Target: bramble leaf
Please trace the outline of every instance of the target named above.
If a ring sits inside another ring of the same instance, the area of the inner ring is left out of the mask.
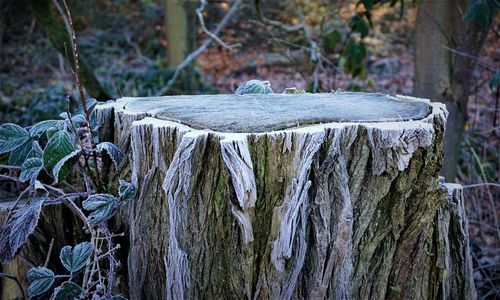
[[[53,293],[51,297],[51,300],[67,300],[80,299],[81,293],[82,295],[83,290],[80,286],[70,281],[67,281],[62,283],[59,287],[55,288]]]
[[[36,268],[32,268],[27,272],[27,276],[29,284],[28,290],[28,294],[30,297],[34,297],[43,293],[47,291],[51,286],[54,282],[55,278],[55,274],[49,269],[44,267],[38,267]]]
[[[7,123],[0,126],[0,154],[12,151],[24,144],[29,138],[29,134],[26,130],[19,126],[11,123]]]
[[[122,201],[127,202],[131,201],[135,198],[136,190],[135,186],[131,183],[124,180],[120,180],[119,182],[119,186],[118,193]]]
[[[52,172],[57,163],[66,156],[74,151],[75,149],[69,134],[63,130],[54,134],[49,140],[44,150],[44,156],[43,154],[44,162],[44,168],[50,175]]]
[[[119,166],[125,157],[125,156],[119,147],[109,142],[101,142],[95,147],[102,152],[106,152],[112,160],[114,162],[116,169]]]
[[[59,120],[46,120],[33,125],[29,131],[30,136],[33,137],[39,137],[52,127],[53,127],[57,124]]]
[[[52,174],[54,178],[56,183],[58,182],[60,177],[66,177],[69,173],[81,154],[81,150],[77,150],[79,149],[73,151],[64,157],[54,166]]]
[[[21,166],[22,164],[25,160],[29,153],[32,149],[33,145],[33,141],[29,138],[26,142],[19,147],[10,152],[9,159],[9,165],[16,166]]]
[[[117,199],[113,195],[105,194],[95,194],[87,198],[82,204],[83,208],[89,211],[94,211],[88,216],[88,220],[91,225],[95,225],[106,221],[113,216],[115,208],[117,203]]]
[[[92,255],[93,251],[93,245],[88,242],[82,242],[84,243],[77,244],[73,250],[71,246],[64,246],[61,250],[60,255],[60,259],[63,265],[66,269],[72,273],[76,272],[84,267],[88,258]]]
[[[22,164],[21,169],[21,173],[19,177],[20,182],[25,182],[29,180],[36,179],[39,173],[43,168],[43,161],[39,158],[37,158],[33,157],[35,158],[30,158],[28,159]]]
[[[26,158],[26,159],[33,158],[38,158],[43,159],[43,151],[40,146],[38,142],[38,141],[34,140],[33,143],[31,151],[28,154]]]
[[[23,245],[34,230],[38,222],[40,214],[43,204],[46,199],[45,197],[34,198],[31,204],[21,209],[17,210],[15,214],[10,222],[12,222],[12,227],[10,232],[9,241],[11,250],[11,254],[14,255],[21,246]]]

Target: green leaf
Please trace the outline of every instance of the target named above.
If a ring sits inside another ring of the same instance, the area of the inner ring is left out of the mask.
[[[19,147],[10,152],[9,159],[9,165],[16,166],[21,166],[22,164],[26,159],[33,146],[33,141],[29,138],[26,142]]]
[[[361,3],[364,5],[364,6],[366,10],[371,10],[373,6],[373,0],[362,0],[358,2]]]
[[[125,156],[119,147],[118,147],[112,143],[108,142],[104,142],[100,143],[96,146],[99,151],[104,152],[104,151],[107,153],[114,163],[116,168],[120,165],[123,160]]]
[[[20,247],[25,243],[28,238],[33,232],[38,222],[41,210],[44,202],[47,198],[43,197],[39,197],[32,200],[31,204],[21,209],[17,210],[12,220],[12,228],[10,234],[10,243],[11,253],[15,254]]]
[[[53,294],[51,298],[51,300],[69,300],[80,299],[82,294],[83,290],[80,286],[70,281],[67,281],[62,283],[59,287],[55,288]]]
[[[343,56],[345,59],[343,67],[344,71],[348,74],[350,74],[355,77],[362,75],[366,73],[366,68],[364,63],[363,63],[366,56],[366,50],[365,45],[361,42],[356,42],[355,40],[351,39],[348,43],[344,51]]]
[[[19,126],[11,123],[7,123],[0,126],[0,154],[6,153],[14,150],[22,145],[29,139],[29,135],[28,131]]]
[[[43,151],[40,146],[38,142],[38,141],[34,140],[33,143],[31,151],[28,154],[26,158],[26,159],[33,158],[38,158],[43,159]]]
[[[22,165],[21,168],[21,172],[19,178],[20,182],[25,182],[29,180],[33,180],[36,179],[39,173],[43,168],[43,163],[42,159],[34,157],[35,158],[30,158],[25,161]]]
[[[91,225],[95,225],[106,221],[113,216],[115,208],[117,204],[117,199],[113,195],[105,194],[95,194],[87,198],[82,204],[83,208],[89,211],[94,211],[88,216],[88,220]]]
[[[323,44],[325,51],[330,52],[334,52],[335,48],[336,45],[340,43],[342,39],[342,34],[337,30],[335,30],[330,32],[325,35],[323,40]]]
[[[353,31],[356,32],[360,33],[362,39],[368,35],[369,31],[369,26],[367,22],[365,20],[362,15],[358,14],[356,14],[351,18],[350,25]]]
[[[55,134],[60,131],[67,131],[68,127],[68,122],[65,120],[59,120],[54,126],[49,128],[46,133],[48,139],[49,139]]]
[[[80,156],[81,152],[82,151],[78,149],[73,151],[61,159],[54,167],[52,172],[53,178],[54,178],[56,183],[58,182],[60,177],[66,177],[70,172],[75,163],[77,162]]]
[[[88,259],[92,254],[94,249],[92,244],[88,242],[83,242],[75,246],[73,250],[71,246],[64,246],[61,250],[60,255],[60,259],[63,265],[68,271],[72,273],[76,272],[81,269],[85,266]]]
[[[474,0],[465,14],[462,19],[464,21],[468,21],[473,19],[476,22],[483,28],[487,28],[494,17],[496,13],[496,10],[500,8],[500,2],[497,0]]]
[[[50,138],[44,150],[43,158],[44,160],[44,168],[50,175],[52,172],[57,163],[66,156],[74,151],[75,149],[70,136],[67,132],[63,130],[56,133]]]
[[[58,122],[60,120],[46,120],[41,122],[40,122],[32,126],[29,132],[32,137],[38,137],[47,132],[50,128],[55,126]]]
[[[44,267],[38,267],[36,268],[32,268],[27,272],[27,276],[29,284],[28,290],[28,294],[30,297],[34,297],[43,293],[47,291],[51,286],[54,282],[55,278],[55,274],[49,269]]]
[[[127,202],[131,201],[135,198],[136,190],[135,186],[131,183],[124,180],[119,180],[119,185],[118,194],[122,201]]]

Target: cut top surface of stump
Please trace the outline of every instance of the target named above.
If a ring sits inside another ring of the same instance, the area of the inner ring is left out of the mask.
[[[139,113],[146,113],[158,119],[173,121],[184,124],[196,129],[207,129],[220,132],[242,132],[255,133],[279,130],[301,126],[324,123],[343,122],[393,122],[424,119],[431,111],[430,105],[426,102],[380,94],[366,93],[336,92],[333,93],[289,95],[285,94],[247,95],[194,95],[134,98],[122,98],[118,101],[123,103],[123,108],[128,111]]]

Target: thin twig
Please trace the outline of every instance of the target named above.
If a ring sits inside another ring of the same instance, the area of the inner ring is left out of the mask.
[[[47,267],[49,262],[51,253],[53,248],[54,243],[54,239],[52,237],[50,244],[46,258],[44,265],[44,267]]]
[[[93,158],[95,166],[96,180],[98,184],[96,188],[100,188],[101,181],[97,162],[97,157],[94,145],[92,134],[92,128],[90,122],[90,113],[86,105],[83,87],[83,82],[82,84],[80,73],[79,54],[78,50],[76,34],[74,30],[70,11],[65,0],[62,0],[64,6],[66,11],[65,20],[65,24],[72,43],[73,49],[73,54],[75,69],[74,73],[80,96],[80,100],[84,114],[86,122],[86,126],[88,129],[89,139],[90,145],[93,150]],[[62,10],[56,0],[53,1],[61,14]]]
[[[19,170],[22,168],[18,166],[2,165],[0,163],[0,168],[10,169]]]
[[[488,183],[479,183],[477,184],[463,185],[464,190],[465,189],[470,188],[481,187],[485,187],[492,186],[498,188],[500,188],[500,184],[496,183],[486,182]]]
[[[201,26],[203,31],[211,38],[221,45],[223,47],[231,51],[235,48],[242,46],[240,45],[242,44],[238,43],[230,45],[227,44],[223,41],[215,34],[209,31],[206,26],[204,20],[202,13],[203,12],[205,8],[206,2],[205,0],[200,0],[200,6],[196,9],[196,13]]]

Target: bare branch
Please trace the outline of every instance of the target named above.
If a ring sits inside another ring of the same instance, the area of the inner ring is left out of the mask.
[[[197,58],[202,53],[203,53],[214,40],[213,38],[207,38],[201,46],[187,56],[175,69],[175,71],[172,77],[163,88],[158,91],[155,95],[160,96],[166,94],[172,87],[178,78],[181,72]],[[242,2],[242,0],[236,0],[228,12],[221,21],[216,28],[212,33],[213,35],[217,36],[226,25],[231,18],[235,13]]]
[[[204,22],[204,19],[202,13],[205,8],[206,2],[205,0],[201,0],[200,2],[201,2],[200,6],[196,9],[196,13],[201,26],[203,31],[210,37],[223,47],[231,51],[235,48],[239,47],[242,45],[240,43],[229,45],[227,44],[223,41],[215,34],[209,31],[206,26]]]
[[[288,33],[291,33],[300,31],[304,29],[304,24],[302,23],[295,25],[290,25],[283,23],[279,21],[269,19],[265,17],[261,7],[261,1],[259,0],[255,0],[254,2],[255,8],[259,17],[260,20],[263,24],[272,26],[277,28]]]

